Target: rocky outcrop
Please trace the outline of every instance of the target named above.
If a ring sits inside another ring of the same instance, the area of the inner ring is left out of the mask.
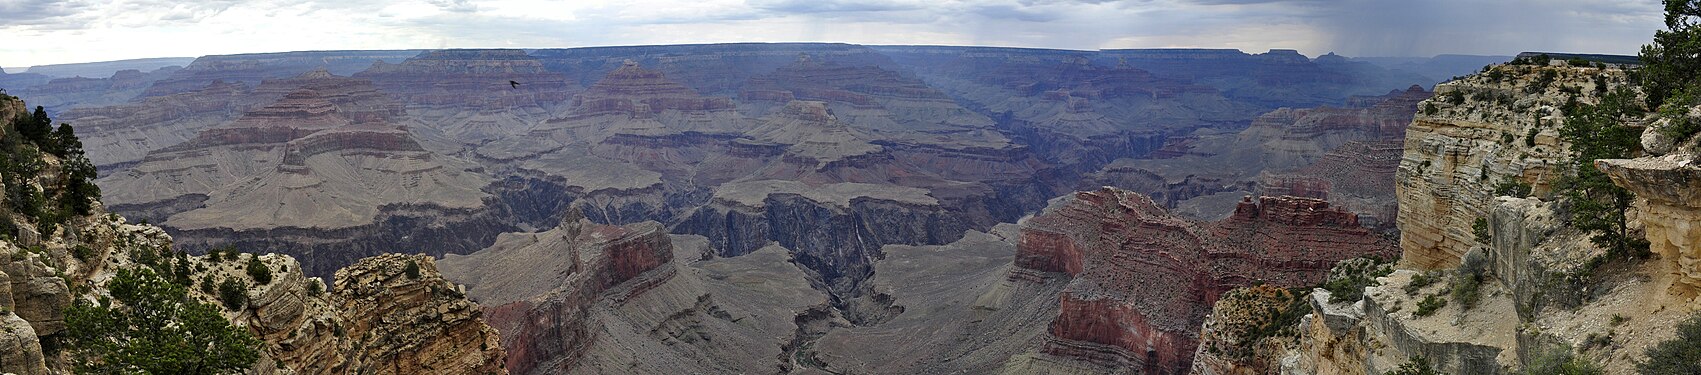
[[[1476,219],[1486,217],[1497,185],[1513,182],[1531,185],[1535,195],[1546,195],[1560,171],[1560,163],[1568,146],[1558,138],[1558,128],[1566,115],[1560,111],[1568,100],[1591,104],[1605,91],[1625,82],[1623,70],[1553,66],[1501,65],[1488,72],[1437,85],[1435,98],[1425,101],[1406,134],[1403,159],[1397,172],[1395,189],[1400,208],[1397,223],[1401,232],[1402,262],[1420,269],[1444,268],[1457,265],[1462,254],[1479,245],[1469,230]]]
[[[1331,304],[1326,291],[1313,292],[1313,313],[1299,325],[1301,336],[1281,363],[1284,373],[1382,373],[1422,356],[1433,369],[1445,373],[1520,373],[1559,354],[1600,366],[1607,373],[1632,373],[1645,349],[1670,336],[1673,311],[1694,311],[1695,301],[1685,238],[1692,216],[1696,174],[1687,155],[1671,145],[1685,141],[1643,138],[1648,157],[1625,160],[1598,160],[1595,165],[1639,198],[1628,216],[1638,219],[1658,258],[1639,260],[1610,256],[1590,239],[1594,234],[1569,227],[1563,203],[1552,198],[1554,178],[1563,172],[1556,161],[1568,152],[1553,132],[1565,121],[1562,102],[1595,102],[1601,93],[1624,83],[1622,70],[1571,66],[1556,62],[1548,66],[1502,65],[1440,86],[1410,127],[1398,176],[1403,255],[1402,268],[1364,288],[1364,299]],[[1508,181],[1532,185],[1529,197],[1496,196],[1512,190]],[[1473,299],[1471,292],[1468,276],[1480,282]],[[1619,126],[1642,127],[1640,119]]]
[[[1291,313],[1287,310],[1298,308],[1299,297],[1284,289],[1266,285],[1259,285],[1247,288],[1237,288],[1226,293],[1215,303],[1200,332],[1200,344],[1194,356],[1194,363],[1189,373],[1204,375],[1224,375],[1239,374],[1250,375],[1276,373],[1279,369],[1283,345],[1275,335],[1289,323],[1280,318]]]
[[[1701,167],[1696,166],[1696,155],[1687,153],[1675,153],[1670,155],[1624,160],[1598,160],[1596,166],[1613,178],[1614,183],[1631,191],[1638,197],[1638,219],[1642,224],[1645,235],[1650,244],[1650,251],[1658,255],[1661,273],[1673,278],[1672,293],[1677,297],[1701,303]]]
[[[873,262],[881,257],[881,247],[888,244],[942,244],[954,241],[974,224],[948,212],[923,190],[868,184],[846,183],[815,186],[787,181],[753,181],[725,185],[708,205],[701,207],[672,229],[676,233],[704,235],[717,256],[740,256],[761,248],[772,242],[792,251],[795,263],[831,296],[836,308],[851,309],[862,299],[877,297],[871,285],[864,282],[874,274]]]
[[[38,337],[55,334],[65,329],[64,314],[63,310],[71,305],[73,297],[70,287],[65,279],[58,277],[58,269],[47,264],[53,260],[43,254],[26,252],[22,249],[13,248],[7,257],[13,259],[0,265],[0,274],[6,275],[9,301],[0,300],[11,312],[29,323]]]
[[[432,257],[388,254],[364,260],[338,272],[333,304],[345,314],[347,336],[362,340],[352,343],[356,350],[350,355],[348,370],[359,373],[394,374],[430,373],[459,374],[506,373],[504,356],[496,330],[485,324],[479,307],[464,297],[459,287],[444,280],[438,273]]]
[[[574,368],[602,331],[593,326],[592,307],[604,300],[621,301],[630,300],[673,277],[673,246],[660,226],[652,222],[629,225],[624,227],[594,224],[573,216],[559,227],[544,232],[504,235],[489,249],[466,256],[445,258],[449,276],[470,285],[470,296],[486,306],[494,327],[503,332],[502,343],[508,354],[506,368],[516,373],[560,373]]]
[[[1275,286],[1294,287],[1319,282],[1336,261],[1368,254],[1393,256],[1393,245],[1358,224],[1355,214],[1330,208],[1326,202],[1296,197],[1262,197],[1258,201],[1244,200],[1230,218],[1215,223],[1196,223],[1173,217],[1149,199],[1135,193],[1107,188],[1058,199],[1044,213],[1025,221],[1012,278],[1044,277],[1034,275],[1061,274],[1072,279],[1060,295],[1060,313],[1051,326],[1051,338],[1043,350],[1046,354],[1109,366],[1130,366],[1148,373],[1180,373],[1188,370],[1199,342],[1198,330],[1213,302],[1230,289],[1259,282]]]
[[[38,336],[33,329],[28,321],[9,311],[0,312],[0,371],[21,375],[43,375],[52,374],[45,364],[44,357]]]

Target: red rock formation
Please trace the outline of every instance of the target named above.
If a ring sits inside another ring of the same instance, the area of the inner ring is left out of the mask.
[[[1260,181],[1261,192],[1266,195],[1289,195],[1331,200],[1336,205],[1377,219],[1376,227],[1392,223],[1397,214],[1393,177],[1398,169],[1404,148],[1403,140],[1380,140],[1348,142],[1325,154],[1313,164],[1293,171],[1266,175]]]
[[[452,257],[443,261],[445,274],[469,284],[469,294],[486,306],[487,318],[503,335],[503,345],[508,354],[506,368],[515,373],[560,373],[571,369],[598,333],[589,317],[591,305],[604,301],[619,304],[673,277],[672,242],[660,226],[652,222],[620,226],[601,225],[569,217],[562,226],[546,232],[520,235],[506,235],[492,248],[464,257]]]
[[[1132,366],[1154,374],[1179,373],[1188,370],[1197,341],[1197,330],[1216,298],[1230,289],[1259,282],[1290,288],[1319,282],[1336,261],[1367,254],[1394,256],[1397,250],[1384,238],[1358,225],[1356,214],[1329,207],[1326,201],[1292,197],[1266,197],[1244,200],[1229,219],[1210,223],[1193,223],[1170,215],[1150,199],[1132,192],[1106,188],[1101,190],[1075,193],[1024,224],[1015,264],[1024,270],[1012,273],[1057,272],[1073,278],[1060,296],[1060,313],[1052,324],[1046,353],[1118,366]]]

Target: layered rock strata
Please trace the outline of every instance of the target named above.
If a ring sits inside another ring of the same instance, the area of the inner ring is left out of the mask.
[[[1437,85],[1435,98],[1424,102],[1423,108],[1407,130],[1403,158],[1396,176],[1395,190],[1400,206],[1397,222],[1405,255],[1401,262],[1423,270],[1456,266],[1463,254],[1478,245],[1469,228],[1476,219],[1486,217],[1495,186],[1512,182],[1532,185],[1534,195],[1547,195],[1555,179],[1563,172],[1561,164],[1568,146],[1558,137],[1558,130],[1566,114],[1561,112],[1568,100],[1589,104],[1608,90],[1626,82],[1623,70],[1553,66],[1501,65],[1488,72]]]
[[[290,231],[310,233],[295,244],[272,243],[265,247],[297,255],[307,255],[330,244],[357,242],[376,235],[389,223],[405,227],[411,216],[463,228],[483,220],[485,178],[470,171],[474,166],[427,151],[397,120],[406,115],[400,105],[375,89],[368,81],[334,76],[321,69],[292,79],[267,81],[254,90],[258,94],[287,92],[278,101],[250,112],[228,124],[203,131],[183,143],[155,151],[127,171],[99,180],[116,212],[145,215],[178,232],[180,242],[193,249],[227,242],[260,247],[259,242],[290,236]],[[317,254],[305,261],[317,275],[326,275],[347,262],[384,251],[387,246],[365,249],[342,249],[340,255]],[[453,247],[431,246],[421,249],[431,253],[453,251]]]
[[[673,277],[673,248],[669,239],[656,223],[633,224],[627,227],[600,225],[574,218],[555,229],[537,233],[504,235],[489,249],[464,257],[450,258],[451,276],[472,285],[471,296],[487,307],[494,325],[500,331],[514,333],[503,337],[503,347],[508,350],[507,368],[516,373],[558,373],[573,369],[601,331],[593,327],[592,306],[604,297],[624,302]],[[548,262],[551,266],[540,266],[539,262]]]
[[[1291,287],[1319,283],[1336,261],[1364,255],[1393,256],[1394,247],[1378,235],[1358,225],[1356,214],[1329,208],[1327,202],[1295,197],[1269,197],[1243,201],[1231,217],[1215,223],[1194,223],[1171,216],[1144,195],[1108,188],[1061,198],[1040,215],[1025,221],[1016,261],[1019,270],[1012,277],[1042,277],[1047,274],[1060,274],[1073,280],[1060,294],[1059,316],[1053,320],[1044,353],[1109,366],[1131,366],[1147,373],[1180,373],[1189,369],[1198,340],[1198,330],[1214,301],[1231,288],[1259,283]]]
[[[576,85],[568,84],[562,75],[544,69],[539,61],[516,49],[428,50],[398,63],[376,62],[369,68],[354,74],[355,78],[369,79],[381,89],[409,106],[409,110],[421,125],[441,132],[455,140],[470,143],[520,134],[532,124],[549,117],[580,88]]]

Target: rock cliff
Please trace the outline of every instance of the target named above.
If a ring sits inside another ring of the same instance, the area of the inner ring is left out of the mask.
[[[440,373],[473,374],[506,373],[496,332],[483,323],[479,307],[464,297],[460,288],[438,276],[432,257],[389,255],[368,259],[340,272],[333,290],[316,278],[305,277],[307,269],[287,255],[220,252],[225,256],[190,256],[172,249],[173,239],[157,226],[130,224],[122,216],[107,213],[96,203],[88,215],[67,214],[56,222],[19,213],[10,197],[0,198],[6,232],[0,234],[0,327],[0,372],[27,374],[66,373],[79,358],[68,348],[51,349],[67,329],[65,309],[78,301],[91,302],[109,297],[108,285],[120,269],[150,268],[171,270],[177,283],[203,282],[202,288],[187,287],[196,303],[220,300],[211,291],[214,280],[231,281],[245,301],[219,309],[226,320],[262,339],[261,358],[250,371],[256,373]],[[7,176],[7,182],[26,183],[51,191],[65,190],[65,178],[47,178],[65,162],[50,154],[42,154],[43,176]],[[0,123],[11,123],[12,117],[24,115],[22,103],[13,97],[0,98]],[[266,277],[254,276],[253,263],[267,268]]]
[[[547,71],[538,60],[517,49],[461,49],[425,51],[398,63],[377,62],[368,68],[352,75],[356,78],[369,79],[381,89],[409,106],[409,110],[422,126],[430,127],[460,141],[470,143],[520,134],[530,124],[548,118],[580,87],[567,83],[561,74]]]
[[[396,124],[407,115],[402,106],[362,79],[334,76],[323,69],[289,79],[267,80],[254,90],[254,96],[276,95],[279,100],[243,114],[235,121],[199,132],[192,140],[154,151],[126,171],[99,180],[114,211],[150,218],[173,230],[184,247],[202,249],[225,242],[256,246],[287,229],[332,232],[314,237],[320,248],[364,240],[360,229],[376,227],[397,214],[445,219],[443,225],[461,226],[478,218],[483,207],[485,177],[470,171],[473,165],[427,151],[406,128]],[[344,264],[325,256],[304,261],[316,275],[327,275]],[[350,261],[389,250],[375,248],[363,250],[343,249],[339,259]],[[295,255],[309,255],[310,244],[276,244],[267,247]],[[421,250],[433,253],[453,250],[433,245]]]
[[[1106,188],[1058,199],[1043,213],[1025,222],[1016,259],[1017,275],[1058,274],[1072,279],[1060,294],[1060,313],[1052,322],[1044,354],[1113,367],[1133,367],[1147,373],[1180,373],[1189,370],[1199,339],[1199,328],[1214,302],[1230,289],[1259,282],[1275,286],[1294,287],[1319,283],[1336,261],[1363,255],[1393,256],[1393,245],[1370,230],[1360,227],[1354,214],[1329,207],[1324,201],[1290,197],[1269,197],[1243,201],[1231,217],[1218,222],[1196,223],[1171,216],[1148,198],[1130,192]]]
[[[1444,373],[1520,373],[1555,358],[1574,358],[1598,365],[1607,373],[1632,373],[1646,348],[1671,337],[1671,327],[1697,308],[1694,293],[1686,223],[1693,219],[1693,172],[1686,150],[1660,146],[1657,125],[1646,128],[1643,147],[1650,154],[1639,159],[1598,161],[1596,166],[1638,197],[1631,213],[1659,256],[1645,260],[1611,257],[1589,239],[1593,234],[1568,226],[1567,213],[1552,188],[1569,147],[1556,137],[1569,102],[1592,103],[1604,91],[1625,83],[1622,69],[1572,66],[1558,62],[1547,65],[1501,65],[1439,86],[1408,130],[1403,161],[1397,176],[1403,256],[1399,268],[1383,276],[1373,274],[1360,299],[1335,300],[1329,290],[1315,289],[1309,298],[1312,312],[1295,327],[1299,337],[1264,357],[1229,364],[1238,367],[1279,368],[1282,373],[1371,374],[1387,372],[1423,356],[1427,366]],[[1529,184],[1531,192],[1518,192],[1509,182]],[[1643,127],[1645,119],[1627,119],[1625,126]],[[1669,147],[1686,140],[1665,140]],[[1504,196],[1511,191],[1530,197]]]
[[[1500,65],[1485,73],[1437,85],[1435,98],[1427,101],[1406,132],[1405,152],[1395,179],[1400,208],[1397,223],[1401,231],[1402,262],[1423,270],[1456,266],[1463,254],[1479,244],[1471,237],[1471,223],[1488,214],[1494,186],[1511,182],[1531,185],[1535,194],[1544,196],[1559,173],[1558,166],[1568,147],[1557,135],[1565,114],[1561,111],[1568,99],[1591,104],[1608,89],[1625,82],[1623,70],[1550,66]]]

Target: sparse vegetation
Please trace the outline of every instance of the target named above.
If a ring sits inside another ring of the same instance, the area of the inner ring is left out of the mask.
[[[1414,275],[1409,282],[1403,289],[1409,296],[1415,296],[1419,290],[1433,284],[1438,281],[1439,278],[1435,270]]]
[[[420,276],[420,269],[418,264],[416,260],[410,259],[405,267],[404,272],[409,279],[418,279]]]
[[[242,282],[233,278],[227,278],[219,283],[218,287],[219,297],[220,301],[226,309],[233,311],[239,311],[247,302],[247,297],[246,292],[247,286]]]
[[[1655,375],[1697,374],[1701,369],[1697,364],[1701,364],[1701,313],[1691,317],[1677,326],[1677,333],[1676,337],[1658,344],[1646,350],[1646,361],[1637,363],[1637,369],[1640,374]]]
[[[1497,196],[1528,197],[1533,191],[1533,187],[1529,184],[1514,178],[1510,178],[1497,184],[1494,189],[1493,194]]]
[[[1478,217],[1473,221],[1472,228],[1473,238],[1479,243],[1488,244],[1492,238],[1488,222],[1484,217]]]
[[[1379,259],[1368,257],[1361,257],[1345,260],[1339,263],[1331,270],[1329,279],[1325,281],[1322,287],[1331,293],[1330,298],[1330,303],[1339,303],[1357,301],[1363,298],[1363,292],[1364,288],[1377,285],[1375,279],[1392,273],[1393,269],[1390,263]]]
[[[212,274],[205,274],[201,279],[199,285],[199,290],[204,293],[209,295],[213,295],[216,291],[214,282]]]
[[[1528,375],[1599,375],[1605,373],[1604,369],[1599,365],[1583,357],[1575,356],[1570,348],[1566,347],[1554,348],[1536,356],[1531,361],[1526,367],[1524,373]]]
[[[256,256],[250,257],[246,266],[246,273],[260,285],[268,285],[272,280],[272,273],[268,266]]]
[[[1467,252],[1449,285],[1449,290],[1453,301],[1459,304],[1461,308],[1467,310],[1475,307],[1480,299],[1480,288],[1485,280],[1488,266],[1487,257],[1479,250]]]
[[[1609,93],[1596,105],[1582,105],[1561,127],[1561,136],[1572,145],[1568,163],[1570,171],[1557,182],[1564,203],[1571,213],[1569,223],[1578,229],[1596,232],[1591,241],[1617,256],[1638,256],[1646,253],[1648,244],[1645,239],[1631,236],[1626,212],[1631,206],[1634,196],[1627,190],[1614,184],[1605,173],[1594,167],[1594,160],[1630,157],[1640,146],[1640,136],[1637,129],[1621,125],[1624,121],[1639,116],[1643,112],[1632,91],[1621,88]]]
[[[1439,298],[1438,295],[1432,294],[1427,296],[1417,304],[1417,310],[1413,311],[1414,316],[1421,317],[1425,317],[1433,314],[1441,308],[1447,306],[1447,300],[1443,298]]]
[[[1411,358],[1408,362],[1393,370],[1384,373],[1384,375],[1442,375],[1441,373],[1433,369],[1427,359],[1422,356],[1416,356]]]
[[[72,249],[72,254],[76,259],[87,262],[94,256],[94,251],[86,245],[78,243]]]
[[[97,305],[81,300],[66,311],[65,347],[73,351],[72,360],[77,373],[214,374],[237,372],[250,366],[258,357],[259,341],[244,329],[233,327],[211,305],[190,299],[182,286],[171,284],[148,269],[121,269],[108,285],[114,301],[103,298]]]

